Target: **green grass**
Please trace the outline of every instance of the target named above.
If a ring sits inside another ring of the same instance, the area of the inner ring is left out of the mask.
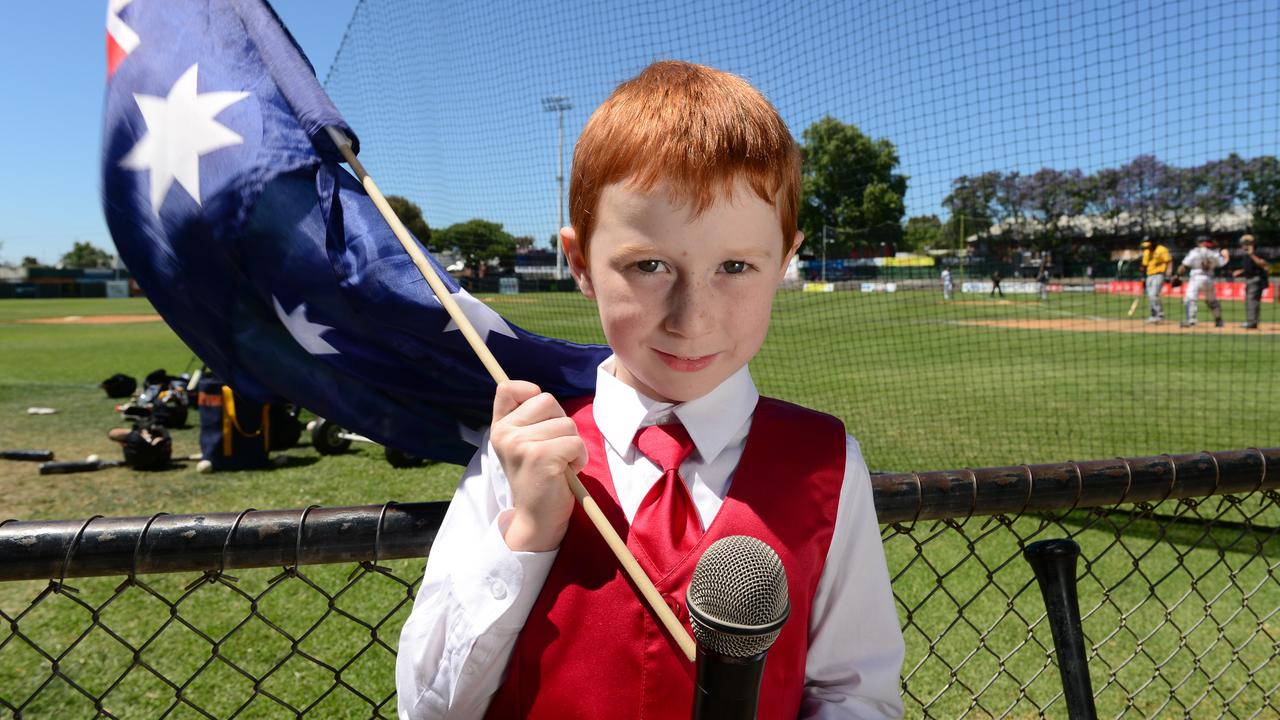
[[[860,441],[873,469],[928,469],[1275,445],[1280,412],[1277,366],[1280,334],[1215,333],[1211,328],[1161,335],[1128,332],[1140,322],[1125,317],[1129,298],[1062,294],[1043,303],[1026,296],[995,304],[964,294],[947,304],[934,292],[877,293],[780,294],[769,339],[752,369],[763,392],[838,414]],[[1280,590],[1276,589],[1276,507],[1254,498],[1239,507],[1164,505],[1156,512],[1216,520],[1212,526],[1117,514],[1019,518],[1006,524],[974,519],[960,528],[930,523],[909,530],[886,528],[886,550],[908,642],[909,714],[1034,717],[1061,687],[1044,649],[1052,644],[1043,622],[1028,636],[1027,622],[1043,612],[1029,570],[1019,556],[1023,541],[1074,534],[1089,561],[1080,590],[1087,634],[1100,647],[1092,669],[1104,715],[1216,715],[1228,704],[1234,709],[1263,707],[1280,677],[1274,661]],[[394,647],[410,593],[405,584],[378,573],[359,574],[348,588],[349,566],[303,568],[305,580],[268,571],[236,572],[237,582],[189,587],[191,576],[142,576],[143,585],[117,590],[121,578],[76,580],[77,592],[39,596],[47,583],[0,584],[0,612],[21,618],[21,633],[60,658],[60,671],[97,696],[130,666],[132,645],[145,665],[181,684],[193,677],[183,696],[223,718],[251,699],[241,718],[286,715],[270,694],[322,717],[367,717],[372,711],[350,688],[381,702],[393,689],[391,656],[360,622],[377,625],[379,640]],[[41,325],[16,322],[32,318],[153,312],[145,300],[17,300],[0,303],[0,447],[50,448],[62,459],[119,455],[104,434],[119,421],[97,383],[117,370],[139,377],[154,369],[187,370],[192,355],[163,324]],[[90,474],[40,477],[33,464],[0,461],[0,520],[224,511],[446,499],[459,476],[455,465],[395,471],[374,446],[358,445],[347,456],[321,457],[305,446],[289,451],[290,464],[274,471],[199,475],[192,464],[162,473],[136,473],[118,468]],[[58,677],[49,682],[49,664],[23,642],[0,629],[0,698],[16,703],[39,690],[25,717],[92,715],[93,703]],[[487,298],[506,317],[532,330],[580,341],[601,341],[591,303],[573,294]],[[174,691],[137,666],[108,695],[104,706],[121,717],[157,717],[175,702]],[[983,320],[1066,320],[1099,317],[1105,332],[1012,329],[963,324]],[[175,457],[197,452],[195,428],[175,430]],[[390,563],[399,579],[417,578],[420,561]],[[306,655],[338,668],[357,657],[336,679]],[[1230,324],[1241,321],[1239,303],[1224,303]],[[56,415],[27,415],[28,406],[57,407]],[[232,665],[260,680],[256,696],[251,682]],[[175,717],[196,714],[180,704]],[[1063,715],[1060,698],[1048,713]]]

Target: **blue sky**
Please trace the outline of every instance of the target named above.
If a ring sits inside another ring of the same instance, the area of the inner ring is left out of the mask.
[[[540,108],[544,95],[569,94],[575,107],[565,115],[568,150],[591,110],[615,85],[658,56],[701,61],[743,75],[773,100],[796,135],[826,113],[895,142],[909,183],[907,214],[939,214],[952,178],[988,170],[1099,169],[1148,152],[1177,165],[1200,163],[1235,152],[1247,157],[1280,152],[1280,7],[1274,0],[1135,2],[1111,5],[1063,0],[1060,4],[962,0],[870,5],[829,0],[776,4],[747,0],[720,0],[715,6],[678,0],[602,0],[584,5],[534,0],[503,6],[458,2],[367,0],[356,13],[357,0],[274,0],[276,9],[325,79],[350,22],[350,39],[328,85],[333,98],[365,142],[362,157],[385,191],[408,196],[422,205],[433,228],[479,216],[504,223],[509,231],[544,242],[557,228],[555,117]],[[0,261],[16,262],[27,254],[53,263],[78,239],[112,249],[98,203],[99,124],[103,91],[105,1],[45,0],[39,3],[4,3],[0,18],[11,31],[0,49],[0,91],[9,170],[0,175]]]
[[[48,263],[56,262],[78,239],[115,252],[101,212],[99,188],[99,155],[105,68],[105,0],[41,0],[37,2],[3,2],[0,20],[9,33],[0,49],[0,93],[5,111],[0,118],[0,136],[6,139],[7,170],[0,175],[0,262],[15,263],[28,254]],[[307,53],[322,80],[341,42],[357,0],[274,0],[273,6]]]

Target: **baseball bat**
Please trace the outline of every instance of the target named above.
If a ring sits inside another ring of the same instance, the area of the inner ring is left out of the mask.
[[[1128,310],[1127,316],[1132,317],[1135,313],[1141,299],[1141,294],[1140,296],[1135,297]]]
[[[58,474],[66,474],[82,472],[88,472],[125,465],[124,460],[108,461],[87,459],[83,461],[43,462],[39,467],[39,474],[43,475]]]
[[[1070,720],[1096,720],[1097,716],[1089,674],[1076,587],[1076,566],[1080,548],[1073,539],[1050,539],[1030,543],[1024,550],[1024,557],[1031,566],[1037,579],[1046,608],[1046,613],[1051,629]]]
[[[32,461],[49,461],[54,459],[54,453],[50,450],[18,449],[10,449],[8,450],[0,450],[0,459]]]

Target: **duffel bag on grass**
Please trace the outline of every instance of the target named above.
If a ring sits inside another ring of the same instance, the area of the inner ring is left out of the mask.
[[[200,418],[200,445],[203,459],[210,462],[214,471],[229,470],[260,469],[270,466],[268,454],[271,442],[271,405],[255,402],[237,394],[225,383],[207,374],[198,384],[198,402]]]

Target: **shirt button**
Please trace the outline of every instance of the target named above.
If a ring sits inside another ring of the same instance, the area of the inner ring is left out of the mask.
[[[491,592],[494,599],[501,600],[507,596],[507,588],[505,583],[501,580],[493,579],[490,586]]]

